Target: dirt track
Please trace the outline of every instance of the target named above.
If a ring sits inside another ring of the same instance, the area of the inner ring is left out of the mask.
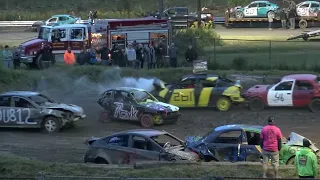
[[[87,112],[88,119],[80,123],[73,129],[64,130],[56,135],[41,134],[38,130],[23,130],[1,129],[0,136],[2,140],[0,144],[0,151],[7,151],[21,156],[54,162],[67,162],[71,163],[82,162],[86,148],[84,141],[92,136],[106,136],[113,132],[131,129],[140,128],[139,124],[123,122],[118,122],[102,123],[98,122],[99,113],[102,111],[93,101],[90,102],[78,104],[84,107]],[[269,115],[275,115],[278,126],[282,129],[284,135],[287,136],[293,131],[302,134],[311,139],[318,144],[320,141],[318,133],[318,128],[320,124],[317,120],[317,115],[309,112],[305,109],[270,109],[260,113],[253,113],[243,107],[237,107],[226,113],[221,113],[214,110],[182,110],[182,116],[181,121],[174,125],[164,125],[154,127],[157,129],[162,129],[172,133],[183,139],[186,135],[192,135],[203,134],[212,128],[218,125],[235,123],[258,124],[265,124],[265,118]]]

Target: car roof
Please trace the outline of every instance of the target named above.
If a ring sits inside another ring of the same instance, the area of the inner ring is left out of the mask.
[[[168,134],[167,132],[163,131],[161,131],[153,129],[135,129],[131,130],[123,131],[112,134],[112,136],[120,134],[134,135],[138,135],[148,137],[158,136],[161,135]]]
[[[253,129],[257,131],[261,131],[263,127],[264,126],[257,125],[241,124],[232,124],[228,125],[225,125],[214,128],[214,131],[222,131],[227,130],[231,130],[235,129],[234,130],[238,129],[251,130]]]
[[[89,26],[82,24],[62,24],[64,25],[50,26],[43,26],[41,27],[54,28],[74,28],[72,27],[77,28],[85,28]]]
[[[220,77],[218,75],[212,74],[188,74],[190,75],[186,75],[181,78],[184,79],[189,79],[204,78],[205,79],[211,77]]]
[[[66,16],[71,17],[71,15],[67,14],[59,14],[51,16],[54,17],[61,17]]]
[[[292,75],[288,75],[281,78],[284,79],[289,79],[304,80],[313,80],[317,78],[317,76],[313,74],[290,74]]]
[[[140,91],[145,92],[146,90],[140,88],[126,87],[117,87],[119,88],[111,89],[112,90],[117,90],[131,92],[136,91]]]
[[[38,95],[41,93],[29,91],[10,91],[8,92],[7,92],[0,94],[0,96],[21,96],[28,97]]]

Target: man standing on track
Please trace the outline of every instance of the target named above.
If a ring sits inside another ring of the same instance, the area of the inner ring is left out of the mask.
[[[279,160],[279,152],[281,148],[282,144],[282,135],[281,130],[277,127],[275,125],[275,121],[274,123],[275,118],[273,116],[269,116],[268,119],[268,125],[263,128],[261,132],[260,139],[261,137],[261,147],[263,150],[262,154],[263,156],[263,178],[266,178],[267,169],[267,165],[269,161],[269,159],[271,159],[271,163],[273,167],[274,173],[276,178],[279,178],[278,172]]]
[[[303,148],[299,151],[296,152],[295,162],[295,166],[299,176],[299,178],[306,178],[313,179],[317,176],[318,172],[318,159],[317,157],[311,149],[309,148],[311,145],[310,141],[308,139],[304,138],[303,141]]]

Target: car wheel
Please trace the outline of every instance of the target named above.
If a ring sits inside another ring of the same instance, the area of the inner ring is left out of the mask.
[[[141,126],[145,128],[151,128],[153,125],[153,120],[151,115],[149,114],[143,114],[140,119]]]
[[[289,165],[294,165],[295,163],[295,157],[296,156],[292,157],[288,160],[286,164]]]
[[[227,97],[219,97],[216,103],[216,106],[217,110],[224,112],[229,110],[231,106],[231,102],[229,98]]]
[[[252,98],[251,100],[250,98],[249,105],[249,109],[252,111],[261,111],[263,110],[265,106],[263,101],[259,98]]]
[[[98,157],[98,158],[95,159],[94,163],[97,164],[109,164],[108,161],[103,158]]]
[[[310,102],[308,106],[310,111],[313,112],[320,112],[320,98],[315,98],[317,99],[314,99]]]
[[[275,12],[273,11],[269,11],[267,14],[267,18],[271,18],[269,17],[274,18],[275,18]]]
[[[299,28],[304,29],[308,27],[308,22],[305,20],[303,19],[299,21]]]
[[[100,122],[105,123],[112,121],[111,120],[111,118],[109,112],[103,111],[105,112],[101,112],[100,117],[99,121],[100,119]]]
[[[43,123],[43,131],[44,131],[48,133],[53,133],[58,132],[61,128],[61,124],[59,120],[57,118],[53,117],[49,117],[45,118],[45,119]]]
[[[243,12],[239,11],[238,10],[235,14],[235,17],[238,19],[242,19],[244,16]]]

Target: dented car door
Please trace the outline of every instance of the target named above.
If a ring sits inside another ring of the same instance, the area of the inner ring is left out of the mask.
[[[134,150],[135,154],[135,156],[131,159],[135,162],[144,161],[159,161],[160,155],[160,148],[150,141],[148,138],[140,136],[135,135],[130,137],[132,137],[132,144],[131,148]]]

